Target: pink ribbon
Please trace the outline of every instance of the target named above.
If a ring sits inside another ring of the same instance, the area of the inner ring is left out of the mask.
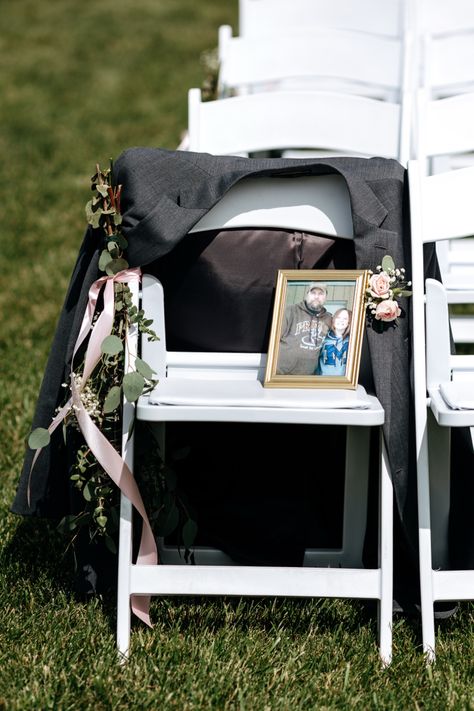
[[[94,282],[89,291],[89,299],[75,346],[71,363],[71,397],[56,415],[47,429],[51,435],[73,407],[82,434],[91,451],[103,469],[131,502],[142,518],[143,523],[141,540],[137,560],[138,565],[156,565],[158,560],[156,543],[143,502],[142,498],[132,473],[120,454],[115,449],[95,424],[85,409],[81,397],[81,392],[101,357],[101,343],[112,332],[115,310],[114,283],[131,283],[140,279],[141,273],[139,268],[124,270],[115,275],[102,277]],[[149,615],[150,597],[131,595],[131,608],[135,615],[151,627],[151,623]],[[90,332],[90,337],[85,356],[84,368],[79,387],[74,378],[73,373],[74,357]],[[93,320],[100,291],[104,285],[103,309],[93,326]],[[42,449],[38,449],[34,456],[30,472],[30,476],[37,459]]]

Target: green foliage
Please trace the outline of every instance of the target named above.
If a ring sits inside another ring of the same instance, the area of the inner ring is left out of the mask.
[[[389,255],[385,255],[382,260],[382,264],[381,265],[383,270],[388,273],[389,272],[395,270],[395,264],[392,257]]]
[[[109,391],[104,401],[103,409],[104,413],[108,414],[112,412],[118,408],[121,402],[121,396],[122,390],[120,386],[113,385]]]
[[[136,356],[135,362],[135,366],[138,372],[145,378],[149,380],[153,380],[153,375],[157,373],[144,361],[140,358]]]
[[[50,435],[47,429],[39,427],[32,431],[28,439],[28,444],[30,448],[34,450],[42,448],[47,446],[50,442]]]
[[[101,350],[103,354],[110,355],[116,355],[123,351],[123,342],[118,336],[114,335],[108,335],[103,341],[101,345]]]
[[[139,398],[143,392],[145,385],[145,380],[141,374],[137,372],[132,372],[126,374],[123,379],[123,391],[127,401],[131,402],[135,402]]]

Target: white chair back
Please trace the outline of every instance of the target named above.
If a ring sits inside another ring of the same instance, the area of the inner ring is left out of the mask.
[[[285,49],[283,53],[280,39],[274,36],[250,37],[233,37],[230,26],[222,26],[219,30],[219,92],[221,96],[279,89],[316,89],[344,91],[356,94],[400,102],[407,81],[405,67],[412,67],[409,55],[405,59],[406,49],[410,44],[396,38],[340,30],[314,29],[309,38],[306,32],[297,32],[285,34]]]
[[[203,103],[199,89],[191,89],[189,93],[189,150],[209,152],[215,154],[240,154],[266,150],[284,150],[290,148],[313,148],[353,155],[392,157],[405,163],[408,153],[409,137],[403,105],[379,101],[364,97],[331,92],[293,91],[289,92],[277,91],[229,98]]]
[[[416,158],[422,161],[427,161],[438,156],[449,156],[453,157],[474,151],[474,135],[472,129],[474,118],[474,92],[465,93],[440,99],[430,99],[426,89],[421,89],[418,93],[417,102]],[[431,165],[426,166],[428,172],[434,172]],[[443,164],[445,170],[451,166]],[[451,163],[456,168],[459,163]]]
[[[348,0],[294,0],[239,0],[239,34],[244,37],[251,36],[259,38],[267,34],[285,35],[292,30],[322,28],[351,30],[394,37],[400,37],[403,33],[405,21],[405,8],[402,0],[359,0],[355,2]]]
[[[474,91],[474,28],[470,31],[453,35],[433,36],[427,35],[422,38],[422,47],[421,54],[422,71],[421,86],[426,89],[427,94],[430,99],[442,98],[448,96]]]
[[[461,33],[474,30],[474,5],[471,0],[451,0],[447,2],[444,0],[416,0],[415,4],[417,17],[416,20],[417,27],[420,34],[438,35],[443,36]]]
[[[474,137],[472,127],[474,123],[474,92],[438,99],[430,99],[426,89],[421,89],[418,94],[417,107],[418,118],[416,131],[417,141],[416,154],[422,166],[427,173],[436,173],[453,169],[456,173],[461,168],[474,164]],[[450,303],[474,303],[474,230],[470,233],[466,231],[464,240],[455,242],[447,241],[437,243],[437,250],[443,281],[446,286]],[[455,213],[448,209],[441,214],[435,213],[437,222],[432,228],[449,237],[459,219],[466,219],[464,213],[469,207],[469,196],[463,192],[462,197],[466,202],[460,201],[458,209]],[[466,315],[459,315],[452,318],[453,335],[456,342],[474,343],[474,317]],[[459,180],[459,190],[463,191],[465,173],[461,171],[459,178],[453,177],[452,182]],[[440,205],[443,205],[443,195],[439,194]],[[428,224],[432,224],[429,216],[427,216]],[[446,176],[439,181],[447,180]]]

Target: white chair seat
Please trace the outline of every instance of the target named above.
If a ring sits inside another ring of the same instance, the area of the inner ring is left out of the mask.
[[[200,405],[212,407],[237,407],[242,408],[253,407],[306,409],[310,408],[327,409],[369,409],[372,403],[361,385],[356,391],[336,390],[294,390],[286,388],[265,389],[259,380],[235,380],[223,381],[213,378],[197,380],[165,378],[147,398],[150,406],[183,405]]]
[[[470,426],[474,425],[474,383],[448,381],[450,382],[443,383],[437,388],[429,388],[430,406],[436,420],[441,426],[452,427]],[[460,393],[465,393],[464,398]]]
[[[356,391],[338,390],[313,391],[309,390],[265,389],[258,380],[199,380],[166,378],[159,384],[154,392],[140,398],[137,408],[137,418],[151,421],[192,421],[257,422],[285,422],[289,423],[374,426],[383,424],[384,412],[377,398],[367,395],[363,387],[359,386]]]

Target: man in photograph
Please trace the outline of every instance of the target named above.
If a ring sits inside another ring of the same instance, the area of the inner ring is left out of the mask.
[[[324,305],[326,300],[326,288],[320,283],[314,282],[309,284],[304,300],[286,307],[282,325],[278,360],[276,373],[280,375],[314,375],[323,342],[332,324],[332,314],[328,312]]]

